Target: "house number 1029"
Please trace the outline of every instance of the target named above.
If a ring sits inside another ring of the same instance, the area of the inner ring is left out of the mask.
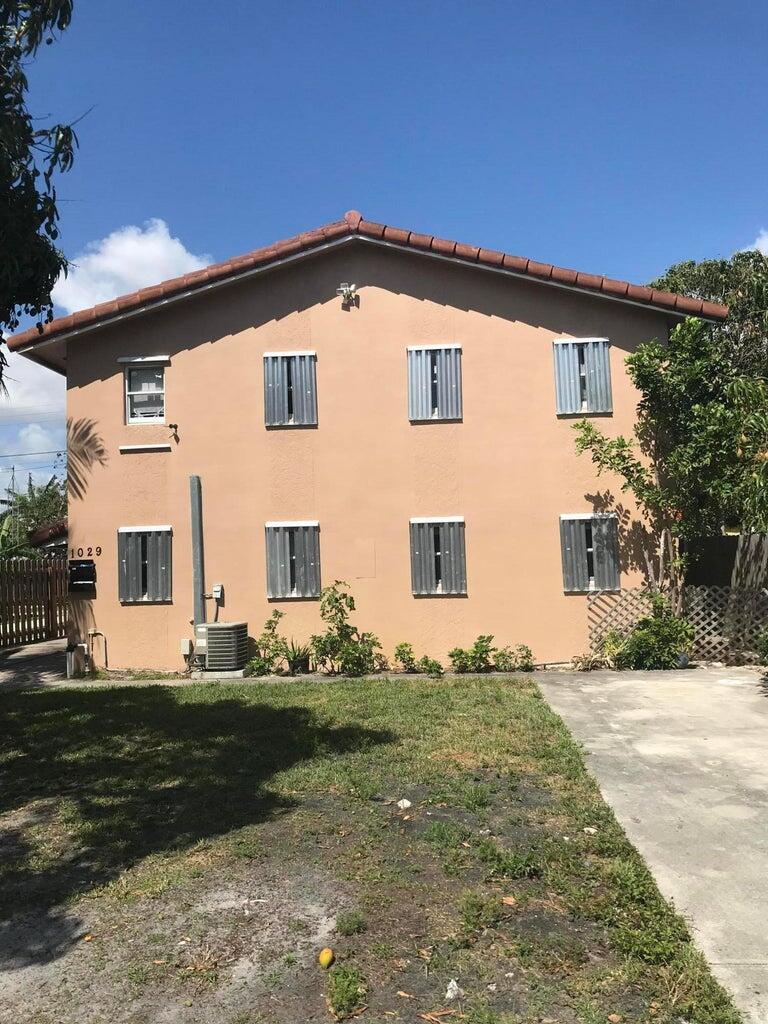
[[[85,548],[81,547],[71,549],[71,558],[77,558],[100,556],[102,553],[102,547],[100,546],[92,547],[90,546]]]

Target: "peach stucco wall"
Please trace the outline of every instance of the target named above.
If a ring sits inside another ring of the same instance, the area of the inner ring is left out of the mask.
[[[479,633],[493,633],[501,644],[529,643],[538,661],[562,661],[587,647],[586,597],[563,595],[558,515],[592,510],[590,496],[609,489],[624,502],[615,481],[596,477],[590,460],[574,453],[572,421],[555,416],[552,339],[565,335],[610,337],[614,414],[598,421],[610,434],[631,431],[637,397],[625,373],[623,359],[641,340],[666,334],[667,321],[658,313],[359,243],[71,341],[68,354],[68,416],[103,444],[107,460],[81,472],[83,497],[71,496],[70,547],[99,547],[97,599],[72,603],[79,632],[93,626],[106,634],[109,667],[183,668],[178,642],[191,634],[192,603],[189,474],[200,474],[203,487],[206,585],[225,584],[224,620],[247,620],[254,636],[274,604],[288,613],[282,624],[287,635],[304,640],[320,626],[317,601],[267,602],[263,523],[268,520],[319,519],[323,583],[347,579],[357,600],[357,624],[379,635],[389,656],[395,643],[409,639],[419,652],[443,658],[452,646],[469,644]],[[408,520],[416,516],[464,515],[466,522],[467,598],[415,598],[411,595]],[[407,416],[406,345],[460,342],[463,350],[463,422],[410,425]],[[167,523],[173,526],[173,602],[168,605],[121,606],[117,599],[117,527]],[[317,351],[319,426],[315,429],[264,429],[262,352],[308,348]],[[118,445],[163,442],[171,437],[167,425],[125,426],[121,356],[170,354],[166,375],[166,422],[180,425],[170,453],[120,454]],[[334,289],[347,279],[359,284],[360,307],[344,311]],[[632,572],[623,572],[622,586],[637,582]],[[103,641],[96,640],[96,656],[103,662]]]

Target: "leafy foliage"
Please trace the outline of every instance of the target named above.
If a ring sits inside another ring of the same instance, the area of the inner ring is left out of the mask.
[[[14,331],[22,314],[36,317],[39,323],[52,319],[51,290],[58,276],[68,266],[63,253],[56,247],[58,215],[54,175],[71,169],[77,142],[73,126],[60,124],[42,128],[27,107],[28,80],[26,74],[26,61],[35,55],[41,43],[52,43],[52,33],[66,30],[72,17],[73,0],[0,0],[0,88],[3,100],[0,116],[0,236],[3,240],[3,259],[0,265],[0,325]],[[0,389],[6,359],[0,350]]]
[[[619,669],[673,669],[679,667],[680,655],[688,651],[693,643],[695,632],[693,626],[684,618],[675,614],[661,594],[655,594],[651,614],[639,620],[627,637],[620,640],[615,637],[608,637],[608,655]]]
[[[526,672],[533,671],[534,667],[533,653],[530,647],[520,643],[515,648],[505,647],[497,650],[494,657],[494,668],[498,671],[507,672],[522,671]]]
[[[66,489],[64,483],[54,476],[46,485],[36,485],[30,479],[26,491],[11,495],[5,499],[0,499],[0,557],[33,557],[40,554],[39,550],[31,547],[28,542],[29,534],[41,527],[66,519],[67,513]]]
[[[672,266],[659,278],[651,283],[652,287],[729,305],[729,315],[724,324],[714,326],[713,331],[729,362],[737,372],[763,377],[768,376],[768,257],[755,250],[736,253],[728,259],[713,259],[700,262],[686,261]]]
[[[290,675],[296,675],[309,672],[312,650],[310,645],[297,642],[292,639],[286,644],[285,651],[285,658]]]
[[[348,590],[348,584],[337,580],[330,586],[322,589],[320,600],[320,614],[327,627],[325,633],[312,635],[310,642],[318,667],[332,673],[350,676],[359,676],[380,670],[383,664],[380,654],[381,644],[374,634],[360,631],[348,621],[350,613],[355,610],[355,602]]]
[[[443,667],[441,663],[435,659],[425,655],[421,657],[417,663],[417,671],[433,678],[440,678],[444,673]]]
[[[404,642],[396,645],[394,654],[395,660],[399,665],[402,671],[406,673],[413,673],[417,671],[417,664],[412,645]]]
[[[497,649],[492,646],[494,637],[490,635],[480,635],[470,649],[455,648],[448,653],[454,671],[458,673],[482,673],[491,671],[493,667],[493,657]]]
[[[256,648],[256,653],[247,666],[250,674],[261,676],[274,674],[288,654],[288,646],[285,639],[279,635],[278,628],[284,613],[277,609],[273,609],[270,618],[265,622],[262,632],[255,642]]]
[[[656,339],[643,343],[626,361],[629,376],[640,392],[634,438],[609,437],[586,419],[575,424],[577,452],[588,452],[599,473],[610,471],[622,479],[622,490],[631,492],[648,522],[657,548],[644,551],[647,579],[656,589],[668,587],[678,608],[685,562],[680,543],[718,532],[723,523],[734,520],[756,530],[764,530],[768,521],[768,393],[765,381],[742,377],[730,362],[719,340],[704,322],[690,318],[672,330],[668,345]]]

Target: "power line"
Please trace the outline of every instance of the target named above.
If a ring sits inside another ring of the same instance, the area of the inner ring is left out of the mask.
[[[65,450],[64,447],[60,449],[55,449],[44,451],[20,453],[0,454],[0,458],[20,458],[30,456],[48,455],[52,454],[57,455],[63,455]]]

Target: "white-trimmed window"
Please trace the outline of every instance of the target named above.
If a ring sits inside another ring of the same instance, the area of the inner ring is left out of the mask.
[[[410,519],[410,540],[412,591],[413,595],[461,595],[467,592],[465,541],[465,525],[463,517],[415,517]]]
[[[434,420],[461,420],[462,411],[461,345],[443,346],[412,346],[407,348],[408,386],[408,413],[411,423]]]
[[[573,415],[595,413],[608,413],[612,411],[612,401],[610,363],[610,344],[607,338],[587,338],[583,339],[556,339],[553,344],[554,353],[557,415]]]
[[[172,600],[172,526],[158,526],[141,526],[119,527],[118,532],[118,568],[119,600],[123,603],[168,602]]]
[[[317,426],[316,352],[302,352],[267,352],[263,356],[264,380],[265,426]]]
[[[272,599],[309,598],[319,597],[321,587],[319,537],[319,521],[294,521],[290,522],[269,522],[265,523],[267,575],[267,595]]]
[[[565,592],[615,591],[620,589],[620,573],[617,516],[612,513],[605,514],[577,513],[560,516],[560,531],[563,577],[563,584]]]
[[[124,365],[125,395],[125,418],[127,424],[165,423],[165,365],[168,361],[168,356],[152,356],[150,357],[121,357],[118,361]]]

